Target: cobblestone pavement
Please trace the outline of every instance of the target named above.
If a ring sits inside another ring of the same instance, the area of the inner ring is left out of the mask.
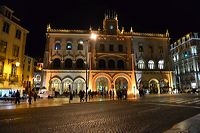
[[[165,131],[169,129],[178,123],[198,114],[200,111],[199,105],[197,101],[199,100],[199,96],[195,95],[176,95],[170,96],[147,96],[143,98],[120,101],[106,101],[98,102],[65,104],[61,106],[30,108],[22,108],[6,110],[0,110],[0,132],[3,133],[7,132],[8,133],[12,132],[19,133],[67,133],[98,132],[121,132],[144,133],[160,133]],[[180,99],[184,101],[183,103],[179,103]]]

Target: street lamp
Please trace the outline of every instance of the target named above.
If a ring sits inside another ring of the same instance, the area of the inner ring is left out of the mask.
[[[88,44],[87,42],[86,51],[86,101],[87,103],[88,91],[87,93],[88,89],[88,80],[89,82],[88,78],[88,74],[89,76],[88,71]],[[93,33],[91,33],[90,37],[90,41],[91,40],[95,41],[97,37],[97,34]],[[89,41],[88,40],[88,42],[89,42]]]

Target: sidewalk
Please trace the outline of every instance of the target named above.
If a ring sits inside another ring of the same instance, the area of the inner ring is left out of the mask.
[[[195,116],[194,116],[179,123],[175,125],[170,129],[164,132],[165,133],[200,133],[200,114],[199,114]]]
[[[74,99],[69,101],[69,98],[65,97],[63,98],[55,98],[47,99],[49,98],[41,99],[37,99],[35,102],[32,98],[32,100],[31,104],[28,103],[28,99],[24,100],[20,100],[20,104],[15,104],[15,102],[7,101],[2,101],[1,99],[0,104],[0,110],[12,109],[25,108],[43,107],[58,106],[65,104],[76,103],[87,103],[84,101],[85,102],[80,102],[80,98],[78,97],[72,98]],[[89,100],[89,97],[87,102],[93,102],[102,101],[106,101],[113,100],[113,99],[97,97],[96,97],[94,98],[93,98]]]

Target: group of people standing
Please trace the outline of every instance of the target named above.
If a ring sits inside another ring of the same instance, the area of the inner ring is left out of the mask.
[[[31,104],[32,98],[33,96],[35,102],[37,98],[37,93],[32,91],[29,91],[28,96],[28,100],[29,104]],[[17,92],[13,94],[13,97],[15,97],[15,104],[20,104],[20,100],[21,96],[20,98],[20,93],[17,89]]]
[[[84,102],[84,98],[85,92],[84,90],[80,90],[79,92],[80,102]]]
[[[121,99],[119,100],[124,100],[122,99],[126,100],[127,98],[127,89],[123,89],[121,90],[117,90],[116,92],[118,100]]]

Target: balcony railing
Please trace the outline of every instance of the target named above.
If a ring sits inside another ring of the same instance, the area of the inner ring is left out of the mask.
[[[0,81],[5,81],[7,76],[7,73],[0,73]]]
[[[9,81],[12,82],[18,82],[18,75],[16,75],[10,74],[9,77]]]

